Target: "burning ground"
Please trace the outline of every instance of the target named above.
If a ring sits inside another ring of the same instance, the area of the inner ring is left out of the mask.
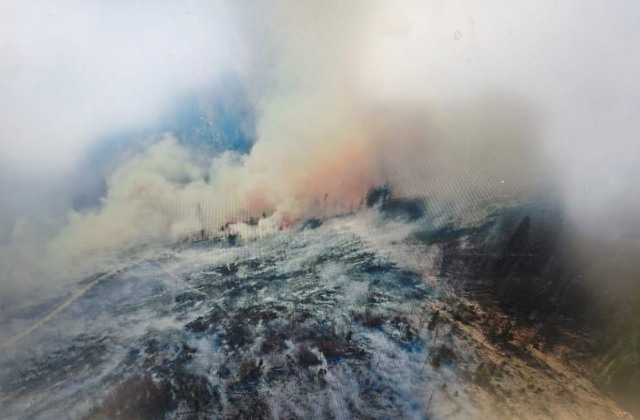
[[[313,223],[250,240],[228,238],[171,246],[155,259],[147,259],[118,271],[90,278],[77,285],[82,294],[59,297],[38,306],[14,308],[3,334],[5,340],[32,325],[38,325],[2,352],[1,367],[2,414],[7,418],[252,418],[563,418],[614,418],[624,413],[602,395],[561,351],[547,351],[532,338],[523,344],[523,330],[499,305],[480,305],[478,299],[455,288],[446,261],[445,248],[466,237],[459,232],[446,239],[441,230],[433,230],[429,240],[410,235],[406,219],[386,218],[374,207],[353,215]],[[51,317],[46,315],[63,306]]]

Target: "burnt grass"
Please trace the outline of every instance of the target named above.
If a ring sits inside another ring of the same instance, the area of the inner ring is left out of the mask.
[[[544,207],[523,207],[504,210],[488,217],[484,223],[475,227],[457,228],[452,225],[419,231],[414,234],[414,239],[437,248],[440,256],[437,265],[438,274],[447,280],[455,290],[479,303],[484,308],[492,308],[511,317],[517,324],[530,325],[548,322],[574,328],[584,327],[589,322],[589,297],[587,291],[577,283],[578,274],[568,264],[569,257],[563,242],[563,220],[558,211]],[[454,319],[464,323],[479,321],[478,315],[469,307],[456,303],[453,309]]]
[[[409,397],[400,395],[396,385],[374,359],[380,342],[410,354],[411,360],[419,359],[426,345],[415,322],[414,310],[432,297],[433,291],[425,285],[420,275],[399,268],[385,258],[370,251],[356,235],[338,233],[320,247],[311,247],[309,241],[282,245],[259,257],[245,255],[232,263],[183,269],[176,284],[190,287],[163,289],[162,282],[153,279],[145,290],[151,300],[137,307],[115,292],[112,300],[125,318],[131,316],[125,311],[139,308],[144,313],[139,319],[151,325],[129,335],[122,333],[107,311],[103,337],[79,336],[46,357],[31,357],[11,375],[3,375],[2,390],[16,395],[23,390],[48,389],[67,380],[93,387],[77,391],[78,396],[93,395],[96,402],[86,413],[86,418],[272,418],[271,401],[274,395],[292,396],[293,400],[284,402],[278,415],[283,418],[301,418],[300,410],[309,413],[316,409],[309,404],[315,394],[327,398],[348,380],[357,385],[352,396],[345,397],[342,415],[358,418],[374,417],[401,418]],[[92,301],[79,300],[78,304],[94,309],[115,281],[85,295]],[[156,265],[150,264],[149,275],[164,275]],[[446,352],[441,355],[442,365],[454,361]],[[319,232],[321,228],[308,226],[300,234]],[[157,314],[170,321],[157,323],[149,319]],[[354,282],[359,282],[355,298],[348,293]],[[296,253],[296,264],[289,264],[287,253]],[[143,276],[134,286],[144,288]],[[98,381],[92,380],[97,371],[102,375]],[[323,409],[322,416],[337,415]]]
[[[202,308],[198,316],[185,320],[183,330],[149,336],[127,354],[126,375],[109,376],[110,390],[87,418],[158,418],[163,413],[173,413],[180,418],[223,415],[227,418],[270,418],[267,389],[278,389],[293,383],[311,393],[325,390],[327,373],[343,365],[358,373],[356,379],[362,388],[361,399],[376,407],[377,399],[392,398],[396,391],[376,374],[363,332],[372,331],[382,332],[404,352],[420,351],[425,345],[406,314],[388,307],[389,303],[415,301],[417,305],[431,294],[418,275],[404,271],[365,250],[344,255],[344,249],[330,247],[298,269],[284,273],[272,269],[277,260],[246,260],[185,275],[183,280],[203,293],[188,291],[176,295],[172,304],[173,310],[186,316],[196,308]],[[318,279],[322,266],[336,261],[346,266],[351,279],[368,282],[369,288],[357,310],[335,313],[344,298],[340,285],[322,284]],[[195,338],[221,349],[223,359],[214,368],[215,383],[193,368],[194,359],[202,356],[199,349],[189,344]],[[353,416],[366,416],[352,400],[346,404]],[[334,316],[346,317],[346,327],[336,327]],[[361,243],[354,241],[351,249],[362,249]],[[443,364],[454,359],[442,353]],[[279,297],[265,300],[264,296]],[[387,402],[378,407],[389,407]]]
[[[635,415],[640,414],[640,406],[636,397],[640,391],[640,364],[620,368],[625,355],[636,353],[621,350],[630,336],[640,336],[637,319],[621,316],[620,298],[611,298],[583,279],[580,270],[584,262],[576,260],[566,239],[569,234],[562,213],[557,207],[545,205],[525,205],[496,212],[478,226],[459,228],[452,225],[425,229],[415,233],[412,239],[437,248],[440,255],[436,270],[459,293],[469,298],[484,310],[481,317],[469,306],[456,301],[449,307],[455,321],[467,324],[479,324],[490,341],[504,349],[526,357],[529,345],[545,351],[552,351],[559,345],[570,348],[575,361],[586,362],[593,382],[616,397],[623,406]],[[475,376],[479,383],[488,384],[491,368],[483,365]],[[606,360],[613,368],[606,370],[597,370],[598,360]],[[627,313],[638,313],[639,306],[628,305]],[[515,338],[524,331],[525,338]]]
[[[562,216],[555,211],[544,208],[515,208],[495,214],[478,227],[457,229],[451,226],[416,233],[415,238],[430,245],[436,245],[440,248],[439,274],[452,280],[451,284],[460,291],[470,293],[476,300],[495,305],[501,310],[522,320],[529,319],[538,322],[548,319],[568,321],[575,326],[584,325],[588,320],[588,293],[577,283],[578,275],[569,264],[570,257],[563,241],[563,231]]]
[[[453,349],[447,344],[443,344],[431,348],[429,354],[429,360],[431,365],[435,368],[439,368],[444,364],[449,365],[453,364],[457,360],[457,356]]]
[[[23,366],[12,365],[8,366],[1,366],[4,373],[0,378],[0,385],[3,391],[15,391],[19,392],[29,389],[45,389],[49,386],[73,379],[76,374],[99,366],[103,361],[107,352],[107,346],[103,337],[87,336],[79,336],[69,344],[67,348],[48,353],[44,359],[35,360]]]
[[[2,367],[1,390],[18,399],[32,391],[47,390],[100,370],[104,375],[95,389],[78,391],[84,396],[94,392],[96,401],[85,418],[272,418],[270,399],[276,393],[297,398],[290,406],[300,405],[306,397],[327,391],[336,372],[350,377],[357,386],[356,398],[343,401],[352,418],[401,418],[409,395],[401,395],[374,361],[376,337],[414,360],[421,356],[434,370],[456,366],[461,357],[451,345],[437,342],[426,352],[425,328],[432,337],[447,313],[455,323],[475,325],[483,329],[488,340],[506,351],[526,355],[530,345],[550,352],[557,345],[580,347],[593,358],[599,356],[586,340],[575,342],[565,332],[587,337],[593,322],[588,309],[594,300],[581,286],[575,267],[571,267],[563,239],[562,215],[550,208],[520,207],[496,213],[477,226],[461,228],[451,225],[417,231],[411,239],[434,248],[440,254],[434,271],[458,293],[471,299],[446,301],[446,307],[426,315],[417,326],[415,310],[433,298],[433,290],[424,284],[420,275],[401,269],[373,252],[356,236],[334,233],[327,245],[307,253],[308,242],[293,242],[253,256],[248,253],[231,263],[207,266],[178,274],[189,287],[173,295],[154,281],[150,295],[160,295],[158,307],[144,307],[147,312],[173,316],[171,326],[146,330],[126,345],[118,335],[107,330],[103,336],[79,335],[45,356],[25,357],[26,363]],[[430,213],[426,202],[413,200],[393,200],[385,187],[374,191],[366,205],[379,206],[384,218],[417,221]],[[125,284],[125,278],[99,284],[76,303],[88,311],[98,305],[117,281]],[[478,385],[490,389],[500,367],[482,362],[469,378]],[[640,376],[633,366],[612,378],[609,387],[619,386],[632,397],[640,385],[627,385]],[[346,303],[346,287],[354,281],[365,285],[355,303]],[[311,221],[299,234],[322,232],[325,226]],[[280,418],[301,418],[292,408],[282,407]],[[120,295],[107,302],[123,312],[137,306],[117,306]],[[349,281],[343,283],[325,274],[334,270]],[[290,253],[297,257],[296,264],[289,264]],[[108,358],[112,353],[122,354],[121,359]],[[533,331],[523,339],[522,331]],[[31,414],[46,417],[45,411]]]

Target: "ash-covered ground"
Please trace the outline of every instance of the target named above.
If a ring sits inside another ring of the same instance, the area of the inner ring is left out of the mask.
[[[448,244],[455,239],[420,241],[408,234],[414,228],[405,220],[381,219],[374,209],[356,214],[313,223],[247,241],[233,236],[224,239],[181,244],[161,250],[157,259],[147,259],[117,271],[97,274],[79,283],[74,291],[35,305],[4,309],[3,351],[0,355],[0,409],[3,418],[172,419],[228,418],[610,418],[625,414],[599,393],[579,371],[553,352],[541,352],[533,346],[514,351],[513,333],[503,331],[510,319],[480,306],[451,287],[451,275],[442,270]],[[487,325],[496,326],[488,335]]]

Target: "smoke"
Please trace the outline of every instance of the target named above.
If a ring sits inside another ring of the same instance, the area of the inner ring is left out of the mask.
[[[36,2],[9,8],[4,16],[0,116],[4,168],[2,188],[7,201],[25,204],[3,212],[11,222],[2,226],[5,244],[1,251],[3,289],[75,277],[120,260],[127,250],[217,232],[227,224],[257,218],[264,233],[298,219],[329,216],[354,210],[371,187],[387,183],[400,197],[426,197],[435,202],[445,202],[459,215],[486,202],[502,206],[549,190],[562,197],[577,230],[606,231],[631,220],[638,203],[626,188],[637,184],[638,123],[630,110],[640,106],[640,90],[634,75],[640,65],[628,40],[637,37],[638,6],[610,8],[604,2],[522,5],[499,1],[483,8],[471,2],[338,2],[320,3],[278,2],[268,5],[191,2],[186,5],[134,3],[111,5],[67,1],[52,9]],[[15,185],[19,179],[51,178],[64,185],[91,143],[112,131],[151,124],[166,113],[177,96],[211,85],[228,72],[241,79],[256,110],[256,142],[248,153],[229,152],[204,157],[175,133],[151,136],[149,147],[121,160],[107,176],[107,188],[96,208],[69,210],[68,189],[43,187],[31,182],[31,197],[43,195],[43,201],[18,197]],[[33,204],[51,211],[33,211]],[[621,218],[601,217],[621,213]]]

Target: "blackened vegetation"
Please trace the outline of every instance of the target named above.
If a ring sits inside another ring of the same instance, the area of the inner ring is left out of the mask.
[[[250,418],[263,419],[270,418],[270,412],[269,407],[263,395],[259,392],[257,388],[264,372],[264,364],[263,360],[249,356],[240,364],[237,376],[232,380],[227,381],[230,407],[230,418]]]
[[[296,342],[304,344],[295,351],[299,353],[305,349],[314,348],[321,354],[329,364],[337,363],[343,361],[355,360],[359,361],[365,359],[367,355],[363,349],[358,347],[358,344],[352,340],[354,333],[346,332],[336,331],[335,327],[324,322],[316,323],[310,319],[303,325],[291,329],[290,338]]]
[[[505,344],[510,343],[513,338],[513,331],[512,333],[513,323],[510,321],[506,321],[498,320],[491,325],[488,330],[487,334],[487,338],[488,338],[495,343]]]
[[[224,311],[217,307],[213,308],[215,309],[210,310],[208,314],[201,316],[190,322],[185,326],[187,330],[194,332],[201,333],[214,329],[219,325],[226,315]]]
[[[545,351],[552,351],[560,345],[571,349],[574,355],[589,364],[594,382],[612,393],[630,411],[640,414],[640,406],[635,402],[640,391],[640,355],[628,337],[640,336],[637,320],[621,322],[604,322],[619,311],[614,300],[608,301],[583,279],[580,270],[582,265],[571,253],[561,212],[551,208],[531,206],[505,210],[493,215],[483,224],[473,227],[458,228],[452,225],[416,232],[414,239],[439,248],[440,258],[437,269],[459,293],[478,303],[486,313],[481,317],[465,303],[452,303],[451,311],[455,320],[464,323],[480,323],[489,340],[505,349],[525,353],[530,345]],[[487,385],[494,369],[488,365],[480,365],[475,376],[476,383]],[[624,325],[615,331],[611,331],[611,325]]]
[[[151,375],[147,374],[142,376],[129,379],[120,384],[105,400],[102,404],[94,408],[87,417],[89,419],[104,419],[123,418],[127,419],[142,418],[162,418],[164,414],[172,409],[173,403],[171,397],[171,389],[169,384],[165,381],[157,382],[152,379]]]
[[[407,351],[413,351],[422,350],[424,344],[419,335],[419,326],[413,325],[411,321],[407,317],[399,315],[395,315],[391,320],[390,323],[397,333],[391,333],[391,338],[398,342],[403,349]]]
[[[85,412],[87,418],[172,418],[187,419],[210,418],[305,418],[318,411],[323,418],[402,418],[409,403],[416,411],[425,410],[421,395],[411,395],[398,390],[398,369],[388,369],[382,350],[405,355],[412,366],[430,369],[426,349],[428,314],[419,322],[414,311],[430,299],[432,292],[419,275],[399,268],[385,255],[377,255],[352,233],[332,232],[330,240],[323,236],[320,246],[301,235],[297,242],[273,242],[274,248],[263,254],[241,256],[233,263],[195,267],[191,273],[188,265],[165,280],[172,283],[170,290],[154,277],[146,299],[134,306],[127,303],[128,296],[118,295],[130,312],[106,312],[100,320],[106,338],[82,337],[41,362],[32,369],[25,362],[9,381],[2,375],[2,391],[14,395],[41,387],[47,393],[59,383],[81,384],[83,388],[72,395],[84,410],[86,395],[95,395],[95,404]],[[116,323],[132,324],[131,319],[140,320],[146,324],[122,334]],[[77,302],[91,314],[99,301],[87,300],[88,294]],[[456,359],[443,349],[440,356],[442,367]],[[146,273],[149,281],[161,267],[154,265]],[[105,283],[101,297],[105,297],[112,283]],[[416,384],[420,379],[414,375],[406,379]],[[163,317],[157,323],[154,318],[158,313]],[[45,409],[51,410],[52,403],[47,402]]]
[[[262,360],[257,360],[253,357],[249,357],[241,364],[239,370],[238,379],[240,384],[242,385],[250,383],[255,383],[259,379],[262,374],[263,362]]]
[[[200,271],[186,276],[184,280],[196,289],[176,295],[172,307],[186,316],[197,307],[201,314],[185,321],[183,331],[172,337],[149,337],[129,358],[130,369],[142,368],[139,375],[116,387],[114,393],[92,412],[93,417],[116,417],[126,415],[137,417],[155,417],[159,412],[176,414],[179,418],[224,415],[234,418],[270,418],[269,389],[281,389],[292,384],[312,394],[328,389],[328,378],[345,368],[352,372],[362,390],[359,398],[374,407],[382,400],[394,395],[395,391],[376,371],[369,348],[368,333],[382,334],[398,346],[399,351],[413,352],[423,350],[425,346],[420,334],[421,327],[412,323],[410,315],[392,308],[399,303],[426,301],[430,292],[418,274],[402,270],[383,258],[365,250],[359,239],[353,237],[343,244],[327,247],[300,267],[285,273],[273,269],[278,262],[272,258],[249,259]],[[349,311],[339,311],[345,297],[342,288],[349,285],[324,284],[318,279],[325,266],[338,262],[346,267],[349,281],[368,282],[361,301]],[[191,368],[194,358],[203,356],[185,340],[186,336],[209,343],[224,355],[222,360],[211,367],[214,382]],[[348,400],[346,404],[352,416],[366,416],[361,403]],[[349,327],[336,327],[334,316],[343,316]],[[455,358],[443,350],[441,364],[451,363]],[[122,396],[136,389],[145,396]],[[162,399],[155,412],[149,407]],[[284,412],[284,417],[295,417],[294,413]],[[122,399],[122,408],[114,404],[118,399]],[[262,296],[278,296],[265,301]]]
[[[444,364],[450,365],[458,358],[454,351],[448,344],[442,344],[436,347],[432,347],[429,353],[429,358],[430,362],[433,367],[438,368]]]
[[[438,245],[441,253],[438,269],[441,275],[450,278],[453,285],[461,292],[470,295],[484,303],[496,304],[500,309],[524,322],[543,322],[547,321],[578,324],[582,325],[587,319],[588,296],[578,280],[578,276],[567,263],[567,255],[562,239],[562,221],[559,215],[547,209],[532,209],[527,213],[523,208],[501,212],[491,217],[488,222],[477,227],[457,229],[452,226],[418,232],[414,237],[430,245]],[[471,316],[463,308],[456,316],[463,317]]]
[[[498,369],[494,362],[481,362],[476,368],[473,375],[473,381],[478,385],[486,388],[492,391],[493,387],[492,378],[494,377]]]
[[[235,318],[225,322],[224,329],[220,336],[222,343],[233,348],[240,348],[253,343],[253,337],[250,330],[243,320]]]
[[[425,216],[427,212],[427,205],[425,200],[421,198],[399,198],[393,197],[390,188],[386,186],[370,189],[365,199],[365,205],[370,208],[378,206],[381,213],[385,218],[396,219],[402,219],[410,222],[415,221]]]
[[[428,331],[432,331],[437,327],[438,321],[440,317],[440,313],[437,309],[431,316],[431,317],[427,326]]]
[[[452,305],[451,312],[454,320],[463,324],[469,325],[474,323],[480,320],[481,318],[473,307],[463,302],[456,302]]]
[[[7,365],[0,365],[0,371],[4,373],[0,377],[0,388],[6,392],[13,390],[30,389],[44,389],[55,384],[73,380],[75,375],[98,366],[102,363],[107,352],[104,337],[93,337],[81,335],[69,343],[68,347],[47,354],[44,359],[21,366],[11,364]],[[59,369],[62,365],[65,369]]]
[[[311,218],[311,219],[306,220],[302,225],[300,229],[302,230],[307,229],[316,229],[321,226],[323,222],[319,219],[315,218]]]
[[[296,348],[295,355],[298,362],[301,366],[306,367],[315,366],[321,364],[321,360],[310,350],[308,346],[302,344]]]
[[[590,297],[575,268],[571,266],[566,244],[563,241],[563,227],[561,214],[549,208],[532,208],[509,209],[495,214],[480,226],[459,229],[449,226],[417,233],[415,238],[428,244],[438,246],[440,250],[440,261],[437,267],[440,275],[448,279],[458,292],[475,300],[486,311],[497,310],[492,319],[479,317],[472,308],[460,303],[453,304],[453,318],[464,323],[483,322],[487,337],[495,343],[508,347],[512,345],[514,327],[523,328],[533,331],[524,345],[520,344],[519,349],[523,350],[530,344],[550,349],[560,343],[571,346],[571,338],[559,332],[564,329],[584,331],[592,320],[589,310]],[[507,316],[507,321],[501,317],[500,313]]]
[[[175,297],[176,309],[187,309],[191,307],[195,303],[200,302],[205,300],[206,296],[200,293],[198,293],[191,291],[179,294]]]
[[[383,315],[377,313],[365,312],[364,314],[355,316],[355,319],[361,321],[364,326],[368,328],[372,328],[377,329],[381,328],[385,320]]]
[[[183,342],[180,334],[173,333],[165,337],[150,337],[140,343],[141,348],[131,350],[126,360],[126,370],[133,374],[124,379],[113,376],[106,378],[112,390],[86,415],[86,419],[104,419],[121,418],[126,419],[149,418],[163,418],[171,411],[181,418],[195,418],[219,410],[221,406],[221,397],[217,386],[212,386],[204,377],[194,374],[187,367],[196,351]]]

